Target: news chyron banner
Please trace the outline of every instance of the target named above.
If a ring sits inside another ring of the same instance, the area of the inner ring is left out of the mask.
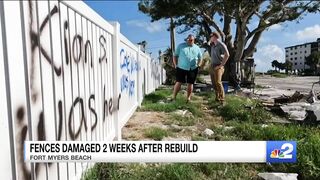
[[[25,162],[234,162],[263,163],[267,162],[274,163],[296,163],[296,141],[107,141],[109,142],[95,141],[25,141],[25,152],[24,156]]]

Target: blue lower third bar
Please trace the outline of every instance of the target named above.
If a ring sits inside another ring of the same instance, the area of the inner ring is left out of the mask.
[[[266,161],[270,163],[293,163],[297,162],[297,145],[296,141],[267,141],[266,152]]]

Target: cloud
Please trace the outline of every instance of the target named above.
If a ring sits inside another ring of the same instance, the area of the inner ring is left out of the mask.
[[[158,22],[149,22],[142,20],[130,20],[125,23],[130,26],[134,26],[138,27],[143,28],[150,33],[153,33],[162,31],[163,29],[162,25]]]
[[[307,27],[302,30],[300,30],[296,32],[296,36],[298,40],[315,40],[320,37],[320,25],[318,24],[315,25],[310,27]]]
[[[269,27],[271,28],[268,29],[273,30],[279,30],[283,27],[279,24],[275,24]]]
[[[271,64],[271,63],[273,60],[277,60],[280,62],[284,62],[285,57],[285,53],[283,49],[278,46],[274,44],[268,44],[268,45],[257,48],[257,52],[254,54],[255,60],[256,66],[257,64],[256,71],[263,72],[265,72],[270,69],[272,69]]]

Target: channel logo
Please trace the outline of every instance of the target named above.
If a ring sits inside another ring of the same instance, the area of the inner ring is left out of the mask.
[[[272,163],[295,163],[296,161],[296,155],[297,151],[296,150],[296,141],[267,141],[267,152],[266,156],[267,162]]]

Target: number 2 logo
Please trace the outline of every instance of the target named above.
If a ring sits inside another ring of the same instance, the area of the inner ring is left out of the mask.
[[[292,159],[292,157],[293,145],[289,143],[285,143],[281,146],[281,150],[284,150],[281,157],[279,158],[284,159]]]

